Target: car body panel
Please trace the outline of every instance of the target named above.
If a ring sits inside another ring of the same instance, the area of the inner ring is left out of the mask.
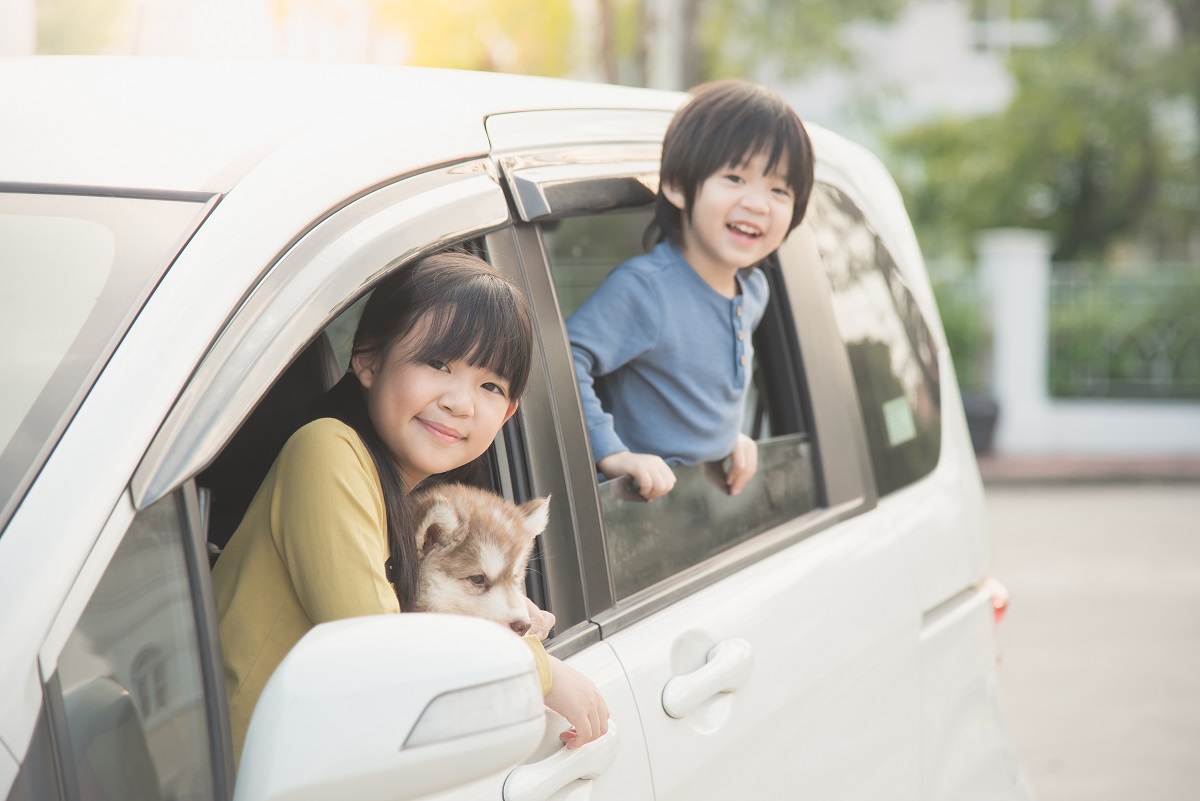
[[[488,115],[513,111],[576,107],[583,96],[592,104],[620,108],[663,107],[662,94],[646,90],[490,73],[301,62],[39,56],[6,60],[4,84],[0,85],[0,125],[7,145],[0,157],[0,178],[3,182],[227,193],[259,169],[273,174],[281,190],[318,192],[325,197],[352,194],[392,177],[431,165],[481,156],[489,149],[481,121]]]
[[[815,798],[916,798],[919,766],[919,664],[915,638],[920,623],[898,544],[881,515],[867,513],[801,541],[677,602],[646,619],[607,637],[629,676],[645,728],[658,801],[786,797],[801,789]],[[716,695],[684,718],[674,719],[663,710],[663,693],[669,682],[703,668],[711,648],[734,637],[747,642],[754,662],[743,687]]]
[[[924,263],[895,184],[873,155],[854,145],[844,143],[827,149],[832,155],[818,163],[818,179],[851,196],[881,238],[905,276],[905,282],[917,302],[938,346],[942,424],[942,446],[937,466],[929,476],[881,501],[907,533],[902,536],[922,612],[930,610],[978,582],[988,571],[991,557],[987,537],[966,532],[987,532],[982,483],[969,438],[958,385]]]

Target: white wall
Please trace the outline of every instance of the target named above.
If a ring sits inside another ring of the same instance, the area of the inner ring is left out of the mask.
[[[995,437],[995,451],[1002,455],[1027,455],[1200,456],[1200,402],[1066,400],[1051,399],[1048,389],[1048,302],[1052,240],[1045,232],[1016,229],[997,229],[980,233],[977,244],[985,294],[991,301],[993,336],[992,389],[1000,408]]]
[[[0,0],[0,57],[32,55],[36,49],[36,0]]]

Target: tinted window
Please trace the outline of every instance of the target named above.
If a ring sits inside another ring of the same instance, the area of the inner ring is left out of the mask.
[[[673,491],[649,504],[643,501],[628,476],[604,482],[598,486],[610,572],[617,599],[625,598],[692,567],[717,554],[815,508],[818,502],[812,445],[794,406],[797,393],[794,370],[781,368],[789,349],[785,334],[791,326],[778,301],[783,295],[779,274],[769,271],[773,299],[754,337],[755,363],[742,420],[742,431],[758,441],[758,474],[736,498],[727,494],[723,464],[717,463],[673,467],[677,482]],[[616,265],[645,251],[642,237],[653,211],[644,209],[564,219],[540,225],[563,318],[576,309]]]
[[[8,794],[7,801],[52,801],[63,797],[59,786],[52,741],[44,712],[39,717],[35,730],[15,781]]]
[[[54,433],[86,393],[94,375],[130,320],[130,313],[145,296],[203,212],[203,203],[125,198],[0,193],[0,355],[0,491],[0,530],[19,499],[21,486],[53,444]]]
[[[199,636],[187,555],[187,538],[178,492],[137,514],[58,660],[58,672],[72,756],[69,769],[83,801],[168,801],[205,801],[214,797],[209,723]]]
[[[934,342],[900,270],[857,206],[842,192],[819,184],[814,191],[809,213],[816,241],[830,280],[835,317],[850,357],[879,494],[887,494],[928,474],[936,466],[940,451],[940,390],[937,354]]]

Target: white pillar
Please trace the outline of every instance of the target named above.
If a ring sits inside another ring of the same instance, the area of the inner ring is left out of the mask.
[[[37,17],[35,0],[0,0],[0,56],[26,56],[35,54],[37,39]]]
[[[1048,232],[1023,229],[992,229],[979,232],[976,240],[980,272],[986,293],[991,299],[993,328],[992,389],[999,406],[995,448],[999,454],[1024,454],[1045,452],[1050,437],[1050,404],[1048,388],[1048,302],[1052,237]]]
[[[683,0],[644,0],[647,4],[646,17],[648,43],[647,86],[660,89],[685,90],[682,60],[683,38]]]

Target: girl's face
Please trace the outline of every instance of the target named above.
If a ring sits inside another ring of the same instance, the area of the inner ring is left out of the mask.
[[[406,489],[411,490],[427,477],[459,467],[479,457],[491,444],[502,426],[516,410],[518,404],[509,397],[508,381],[489,370],[471,366],[467,361],[412,363],[409,355],[415,351],[414,338],[420,335],[420,324],[415,330],[380,353],[373,355],[357,354],[350,363],[365,390],[368,413],[377,432],[394,457]]]

